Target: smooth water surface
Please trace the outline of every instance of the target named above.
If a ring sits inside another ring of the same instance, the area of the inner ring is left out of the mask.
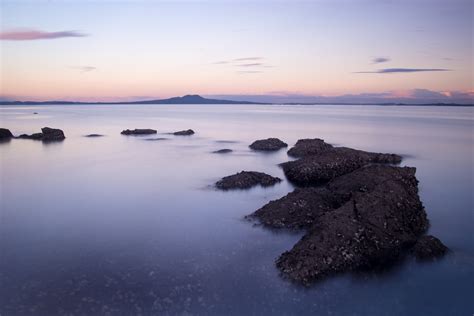
[[[67,138],[64,142],[44,144],[37,141],[16,139],[0,144],[1,163],[0,168],[0,315],[140,315],[175,314],[252,315],[277,314],[314,315],[471,315],[474,311],[473,177],[474,109],[466,107],[311,106],[197,105],[55,105],[0,107],[0,126],[10,129],[15,135],[38,132],[44,126],[64,129]],[[334,277],[305,289],[279,277],[273,261],[284,251],[289,249],[303,234],[273,231],[255,225],[242,219],[269,201],[283,196],[294,188],[286,180],[272,188],[225,192],[216,191],[211,185],[222,177],[243,170],[261,171],[284,178],[278,164],[289,159],[284,150],[274,153],[251,152],[247,146],[255,139],[277,137],[292,145],[299,139],[319,137],[333,144],[374,151],[404,154],[403,165],[416,166],[421,196],[431,222],[430,233],[440,238],[453,251],[450,255],[435,263],[418,263],[410,259],[387,272]],[[125,128],[153,128],[159,130],[157,135],[138,137],[120,135]],[[190,128],[197,132],[192,137],[174,136],[166,133]],[[234,149],[232,153],[219,155],[210,152],[224,148]],[[83,137],[92,133],[105,134],[99,138]],[[167,138],[163,140],[146,141],[151,138]]]

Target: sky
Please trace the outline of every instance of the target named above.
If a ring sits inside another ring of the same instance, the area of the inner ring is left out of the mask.
[[[270,102],[371,102],[385,101],[474,103],[473,32],[474,0],[423,0],[231,1],[71,1],[44,1],[0,0],[0,99],[25,100],[123,101],[163,98],[188,94],[199,94],[204,96]]]

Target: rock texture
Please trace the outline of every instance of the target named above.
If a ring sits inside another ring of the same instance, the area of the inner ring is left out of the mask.
[[[289,156],[300,158],[319,154],[323,152],[333,148],[333,146],[325,142],[324,140],[316,138],[317,139],[302,139],[298,140],[294,147],[293,147],[287,152]]]
[[[259,185],[263,187],[268,187],[280,182],[281,180],[280,178],[271,176],[267,174],[261,172],[249,171],[242,171],[233,175],[225,177],[218,181],[215,185],[218,189],[224,190],[239,189],[247,189]]]
[[[325,150],[318,154],[307,156],[298,160],[286,162],[281,164],[286,177],[293,183],[300,185],[317,185],[325,183],[339,176],[346,174],[362,167],[370,163],[388,163],[393,164],[401,162],[401,157],[394,154],[388,154],[367,152],[344,147],[337,147]]]
[[[156,134],[157,132],[156,130],[152,129],[133,129],[135,130],[126,129],[121,132],[122,135],[143,135]]]
[[[250,145],[249,146],[251,149],[261,151],[275,151],[288,146],[288,145],[279,139],[277,138],[267,138],[269,139],[264,139],[255,141]]]
[[[448,252],[448,248],[436,237],[430,235],[426,235],[421,237],[414,246],[412,250],[413,255],[420,261],[433,260],[439,258],[443,256]]]
[[[344,272],[379,268],[392,264],[409,253],[413,253],[416,257],[438,257],[445,253],[445,246],[438,240],[424,235],[429,225],[425,211],[418,195],[417,181],[414,168],[383,165],[370,165],[334,179],[322,187],[313,187],[297,189],[281,199],[270,202],[248,217],[258,219],[262,224],[275,228],[304,229],[308,232],[292,249],[282,254],[277,260],[276,265],[286,277],[299,283],[308,284],[331,275]]]
[[[5,140],[13,138],[13,135],[9,129],[1,128],[0,129],[0,140]]]
[[[184,130],[172,133],[174,134],[172,135],[181,136],[189,136],[195,134],[195,132],[191,129],[187,129],[189,130]]]

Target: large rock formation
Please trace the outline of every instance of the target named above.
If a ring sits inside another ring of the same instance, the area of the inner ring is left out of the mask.
[[[346,174],[362,167],[370,163],[388,163],[393,164],[401,162],[401,157],[394,154],[375,153],[358,150],[345,147],[337,147],[324,150],[317,154],[304,157],[298,160],[286,162],[281,164],[285,174],[290,182],[300,185],[317,185],[325,183],[339,176]]]
[[[242,171],[231,176],[227,176],[216,182],[215,186],[219,189],[223,190],[238,189],[247,189],[252,187],[258,185],[265,187],[271,186],[281,181],[281,178],[271,176],[267,174],[261,172],[249,171]]]
[[[257,140],[252,143],[249,147],[254,150],[261,151],[275,151],[288,146],[288,145],[279,139],[277,138],[269,138],[267,139]]]
[[[423,236],[429,225],[424,209],[418,195],[417,182],[414,168],[379,165],[371,165],[336,178],[323,187],[297,189],[283,198],[269,203],[248,217],[256,218],[265,225],[276,228],[304,229],[308,232],[292,249],[282,254],[277,261],[277,266],[286,277],[300,283],[307,284],[336,273],[377,268],[392,264],[405,255],[412,252],[418,257],[432,257],[444,254],[442,250],[445,246],[430,239],[426,241]]]

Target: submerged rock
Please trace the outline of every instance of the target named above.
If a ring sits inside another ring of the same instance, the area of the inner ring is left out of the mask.
[[[9,129],[4,128],[0,128],[0,140],[4,140],[13,138],[13,135]]]
[[[45,141],[61,141],[65,139],[66,138],[62,130],[58,129],[51,128],[47,127],[41,128],[43,136],[42,140]]]
[[[35,133],[30,135],[26,134],[22,134],[17,137],[17,138],[24,139],[41,140],[42,140],[43,136],[43,134],[41,133]]]
[[[184,130],[172,133],[174,134],[172,135],[181,136],[189,136],[195,134],[195,132],[191,129],[187,129],[189,130]]]
[[[212,153],[222,154],[229,153],[233,151],[232,149],[221,149],[219,150],[213,151]]]
[[[251,149],[261,151],[275,151],[288,146],[288,145],[279,139],[277,138],[267,138],[269,139],[264,139],[255,141],[250,145],[249,146]]]
[[[314,138],[316,139],[302,139],[298,140],[294,147],[293,147],[287,152],[289,156],[300,158],[318,154],[333,148],[331,144],[326,143],[323,139]]]
[[[159,138],[152,138],[144,139],[147,141],[156,141],[169,140],[169,138],[157,137]]]
[[[316,185],[325,183],[339,176],[346,174],[362,167],[370,163],[390,163],[392,164],[401,162],[401,157],[394,154],[375,153],[358,150],[345,147],[338,147],[326,150],[319,154],[308,156],[295,161],[291,161],[283,163],[281,165],[288,180],[299,185]]]
[[[135,130],[126,129],[121,132],[122,135],[143,135],[156,134],[157,132],[156,130],[152,129],[133,129]]]
[[[280,182],[281,180],[280,178],[271,176],[267,174],[261,172],[249,171],[242,171],[231,176],[227,176],[216,182],[215,186],[219,189],[223,190],[238,189],[247,189],[257,185],[264,187],[268,187]]]
[[[90,134],[83,136],[86,137],[93,138],[98,137],[102,137],[105,135],[99,134]]]
[[[433,236],[429,235],[425,235],[420,238],[413,247],[412,252],[416,259],[422,261],[433,260],[439,258],[443,256],[448,252],[448,248],[437,238]]]

